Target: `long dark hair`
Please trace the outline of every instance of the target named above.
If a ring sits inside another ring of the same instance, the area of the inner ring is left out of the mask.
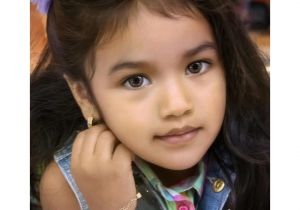
[[[130,18],[136,11],[139,5],[143,5],[152,12],[170,18],[175,14],[188,15],[192,12],[199,11],[205,16],[212,28],[220,57],[225,70],[227,86],[227,102],[224,123],[217,139],[209,151],[217,159],[224,171],[229,176],[231,169],[236,173],[235,183],[228,181],[232,189],[229,201],[231,209],[246,210],[265,210],[270,208],[269,199],[270,187],[269,182],[270,172],[269,168],[270,156],[269,148],[270,142],[269,128],[270,110],[269,76],[259,53],[255,46],[251,41],[234,11],[230,0],[191,0],[187,1],[177,0],[155,0],[151,1],[143,0],[130,1],[126,0],[95,0],[91,1],[81,0],[53,0],[47,15],[47,32],[48,42],[38,63],[31,76],[31,98],[30,145],[31,164],[30,168],[31,188],[31,197],[39,200],[38,184],[44,169],[53,158],[54,152],[64,146],[67,138],[75,130],[81,130],[85,128],[85,121],[62,75],[67,74],[73,80],[81,81],[87,87],[93,99],[93,95],[89,87],[89,79],[93,72],[94,57],[96,48],[104,42],[109,41],[111,37],[125,29]],[[223,159],[219,148],[225,149],[231,157],[232,168]]]

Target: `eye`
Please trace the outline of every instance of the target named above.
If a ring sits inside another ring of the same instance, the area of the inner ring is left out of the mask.
[[[141,75],[134,75],[129,77],[123,82],[123,84],[124,86],[131,89],[137,89],[149,84],[150,84],[150,82],[145,76]]]
[[[203,61],[196,61],[191,63],[187,66],[186,73],[187,75],[194,74],[205,73],[203,72],[207,71],[210,64],[209,62]]]

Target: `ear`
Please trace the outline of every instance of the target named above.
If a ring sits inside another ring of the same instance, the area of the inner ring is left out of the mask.
[[[90,97],[86,88],[82,83],[78,81],[74,81],[67,76],[65,75],[63,75],[63,76],[67,83],[76,101],[80,108],[83,115],[86,120],[90,117],[92,117],[96,120],[98,120],[100,119],[100,115],[97,110],[95,106],[91,101]]]

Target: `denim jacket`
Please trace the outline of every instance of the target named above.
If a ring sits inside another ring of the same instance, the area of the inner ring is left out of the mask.
[[[230,189],[225,180],[225,175],[219,166],[216,161],[211,161],[208,165],[203,191],[202,195],[201,200],[196,202],[195,210],[230,210],[225,204],[228,199],[230,193]],[[133,163],[133,174],[137,190],[139,192],[142,194],[142,198],[137,200],[137,205],[136,210],[167,210],[164,204],[162,196],[152,186],[141,171]],[[54,158],[62,173],[75,195],[77,199],[80,206],[81,210],[89,210],[87,203],[84,198],[71,174],[71,170],[70,166],[72,145],[68,145],[55,153]],[[232,174],[230,178],[234,179],[234,174]]]

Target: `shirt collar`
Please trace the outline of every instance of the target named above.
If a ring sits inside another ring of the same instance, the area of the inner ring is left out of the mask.
[[[203,161],[201,161],[197,164],[198,168],[196,175],[190,177],[171,187],[165,187],[150,167],[146,162],[139,158],[136,158],[135,162],[138,168],[140,169],[147,179],[155,189],[159,191],[163,197],[167,200],[172,201],[177,194],[185,193],[190,190],[193,189],[197,192],[198,196],[201,197],[203,189],[205,174],[205,165]]]

